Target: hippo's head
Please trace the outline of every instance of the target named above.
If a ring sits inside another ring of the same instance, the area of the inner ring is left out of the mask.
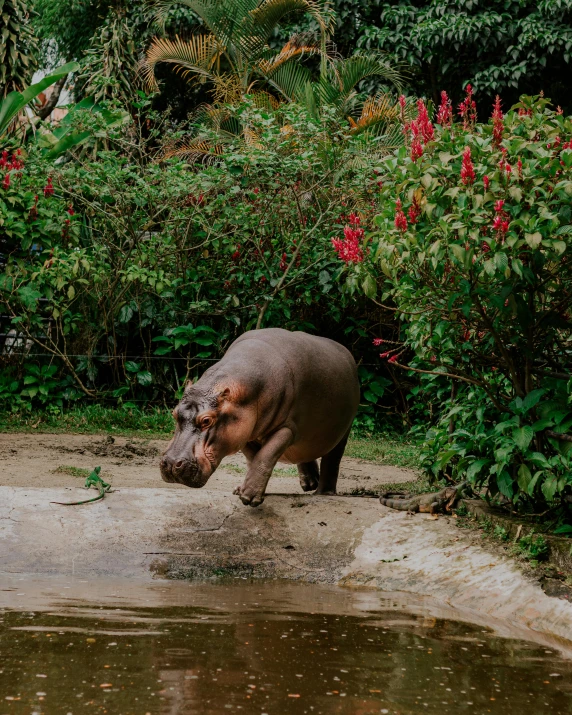
[[[239,417],[237,407],[231,398],[231,388],[218,386],[213,389],[203,389],[197,385],[193,386],[188,383],[181,401],[172,413],[176,423],[175,433],[159,464],[163,481],[180,483],[193,488],[203,487],[216,469],[223,457],[237,451],[241,447],[238,435],[237,422]]]

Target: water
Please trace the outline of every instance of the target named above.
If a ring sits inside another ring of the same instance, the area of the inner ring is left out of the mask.
[[[501,638],[484,626],[435,616],[426,605],[376,593],[358,594],[333,588],[306,585],[239,581],[225,585],[194,586],[186,584],[153,585],[133,594],[121,586],[101,596],[85,582],[79,595],[69,586],[35,589],[28,584],[11,585],[0,612],[0,713],[46,715],[92,713],[155,715],[234,713],[263,715],[338,713],[356,715],[375,713],[484,713],[557,715],[572,713],[572,662],[560,655],[557,648],[516,638]]]

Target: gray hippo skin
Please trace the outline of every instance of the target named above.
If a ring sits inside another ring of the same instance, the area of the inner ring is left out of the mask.
[[[247,332],[232,343],[222,360],[206,371],[195,384],[187,383],[183,398],[173,413],[176,423],[175,434],[160,463],[163,480],[197,488],[204,486],[225,456],[241,451],[246,456],[248,468],[244,483],[234,491],[246,505],[257,506],[263,502],[267,483],[277,462],[297,464],[302,490],[316,490],[316,494],[335,494],[340,464],[352,423],[358,408],[360,394],[355,361],[347,349],[332,340],[303,333],[271,328]],[[322,457],[320,468],[317,460]]]

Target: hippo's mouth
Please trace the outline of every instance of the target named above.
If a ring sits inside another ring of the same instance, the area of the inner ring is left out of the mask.
[[[160,468],[162,479],[169,483],[178,483],[193,488],[200,488],[204,486],[212,474],[213,470],[210,465],[207,471],[202,470],[196,462],[188,462],[176,469],[169,465],[167,465],[162,462]]]

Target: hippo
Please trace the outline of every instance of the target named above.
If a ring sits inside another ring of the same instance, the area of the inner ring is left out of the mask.
[[[221,360],[205,372],[196,383],[187,382],[182,399],[173,412],[176,423],[175,433],[159,464],[163,480],[197,488],[203,487],[225,456],[242,451],[247,461],[247,472],[243,484],[234,491],[245,505],[258,506],[263,502],[267,483],[277,462],[297,465],[302,490],[322,495],[335,494],[341,459],[359,403],[360,395],[356,364],[350,352],[332,339],[276,328],[248,331],[233,342]]]

